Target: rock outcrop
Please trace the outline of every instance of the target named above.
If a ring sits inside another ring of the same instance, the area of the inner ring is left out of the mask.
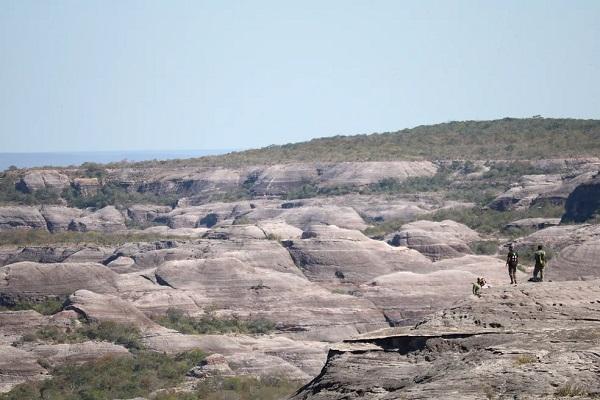
[[[468,243],[481,239],[478,233],[464,225],[450,220],[439,222],[420,220],[403,225],[399,231],[388,236],[388,243],[394,246],[404,246],[418,251],[433,260],[456,257],[467,254],[473,254]]]
[[[344,342],[331,348],[325,367],[317,377],[293,396],[294,400],[369,399],[441,398],[448,399],[517,398],[536,399],[573,396],[592,397],[600,394],[600,358],[598,354],[600,319],[600,286],[598,281],[535,284],[485,289],[481,298],[471,297],[444,311],[432,315],[413,328],[399,328],[370,333]]]
[[[27,206],[5,206],[0,208],[0,230],[23,229],[32,229],[47,230],[46,221],[40,212],[39,207]]]
[[[565,222],[574,222],[579,223],[587,221],[599,213],[600,213],[600,176],[595,176],[595,177],[584,183],[576,187],[567,199],[565,206],[565,213],[561,219]]]
[[[33,170],[25,174],[17,184],[17,187],[21,190],[25,192],[31,193],[35,191],[45,189],[59,192],[70,185],[70,180],[68,176],[55,170]]]
[[[109,293],[116,292],[116,274],[103,265],[92,263],[63,263],[43,264],[31,262],[21,262],[0,267],[0,301],[5,304],[12,304],[18,301],[35,301],[42,300],[48,297],[64,297],[80,289],[88,289],[103,293]]]
[[[95,231],[112,232],[125,229],[125,217],[113,206],[107,206],[101,209],[82,217],[73,219],[69,226],[69,230],[83,232]]]

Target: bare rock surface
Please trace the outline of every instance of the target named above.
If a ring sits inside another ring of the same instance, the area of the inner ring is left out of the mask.
[[[54,190],[60,192],[66,187],[70,185],[70,180],[68,176],[56,170],[35,170],[28,172],[23,176],[18,184],[17,184],[21,190],[28,192],[32,192],[43,189]]]
[[[293,399],[434,399],[479,399],[486,398],[509,399],[538,399],[573,395],[575,391],[587,399],[600,393],[600,366],[598,330],[600,326],[600,286],[596,280],[589,282],[533,283],[510,287],[499,287],[484,290],[481,298],[470,297],[445,310],[432,315],[414,328],[391,328],[363,335],[335,346],[330,350],[325,367],[318,376],[295,395]]]
[[[2,301],[9,303],[20,300],[37,300],[49,297],[65,296],[84,288],[104,293],[116,292],[116,274],[103,265],[94,263],[63,263],[43,264],[31,262],[21,262],[0,267],[0,290]]]
[[[176,261],[165,263],[157,269],[156,274],[158,281],[177,290],[172,293],[162,291],[149,293],[147,297],[141,297],[133,303],[139,308],[155,307],[159,304],[164,304],[175,296],[185,296],[188,304],[180,304],[179,307],[195,314],[210,306],[220,313],[228,314],[233,310],[241,317],[263,317],[276,323],[289,336],[302,339],[337,340],[345,335],[387,325],[381,313],[368,301],[350,296],[334,294],[309,281],[303,276],[247,265],[235,258],[216,258],[203,260]]]
[[[168,330],[158,325],[135,307],[129,302],[120,298],[116,295],[96,293],[89,290],[82,289],[75,292],[69,298],[69,305],[65,308],[74,310],[82,316],[91,321],[110,321],[118,323],[134,325],[143,332],[163,332]]]
[[[4,206],[0,208],[0,230],[21,229],[34,229],[47,230],[46,221],[40,212],[39,207],[27,206]]]
[[[430,260],[416,251],[403,247],[393,247],[383,242],[370,239],[355,231],[345,231],[335,227],[323,227],[321,231],[328,229],[333,233],[331,238],[327,235],[317,233],[315,237],[299,240],[292,240],[284,242],[296,264],[310,280],[330,287],[334,287],[340,284],[360,285],[378,276],[398,271],[408,271],[422,273],[431,271],[433,267]],[[309,229],[307,237],[312,236]]]
[[[150,204],[136,204],[127,208],[127,216],[135,223],[142,225],[146,224],[153,221],[158,215],[168,213],[171,211],[171,207],[167,206],[154,205]]]
[[[224,240],[235,239],[242,240],[265,239],[267,238],[265,232],[259,227],[255,225],[230,225],[228,226],[223,226],[212,229],[206,232],[203,237],[207,239],[215,239]]]
[[[93,231],[113,232],[124,229],[126,228],[124,216],[113,206],[108,206],[80,218],[76,218],[70,223],[69,230],[84,232]]]
[[[494,257],[468,255],[462,257],[443,260],[433,264],[435,271],[427,273],[418,273],[403,271],[380,276],[360,286],[361,293],[384,311],[387,319],[395,325],[408,325],[413,324],[431,312],[450,305],[455,302],[471,294],[471,284],[476,281],[477,277],[484,277],[487,283],[493,287],[506,284],[509,280],[507,269],[504,261]],[[522,282],[526,281],[527,275],[518,271],[517,278]]]
[[[82,217],[89,213],[84,210],[62,206],[43,205],[41,208],[41,213],[46,222],[48,230],[53,233],[67,231],[72,221]]]
[[[37,361],[37,358],[32,354],[23,350],[18,349],[12,346],[0,345],[0,393],[7,392],[13,387],[26,381],[40,380],[48,377],[47,372]]]
[[[24,334],[30,332],[43,326],[48,323],[49,317],[43,315],[33,310],[26,310],[22,311],[8,311],[0,312],[0,345],[10,345]]]
[[[270,219],[268,220],[264,220],[257,222],[257,226],[264,232],[267,237],[278,239],[299,239],[302,235],[303,231],[300,229],[287,223],[281,219]]]
[[[438,222],[424,220],[420,220],[403,225],[400,230],[387,236],[388,242],[394,246],[404,246],[418,251],[428,257],[434,260],[456,257],[466,254],[473,254],[468,243],[481,239],[479,234],[465,225],[449,220]]]

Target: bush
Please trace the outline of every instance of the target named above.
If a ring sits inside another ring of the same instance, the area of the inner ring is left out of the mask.
[[[586,390],[581,386],[577,384],[568,382],[570,383],[567,383],[556,391],[555,394],[556,397],[570,397],[587,396],[588,394]]]
[[[476,241],[469,244],[470,247],[473,252],[478,255],[493,255],[497,253],[499,245],[499,242],[495,240],[483,240],[481,241]]]
[[[138,351],[132,357],[122,356],[107,356],[82,365],[76,364],[62,366],[51,371],[53,378],[38,382],[30,382],[19,385],[6,394],[0,394],[0,400],[21,400],[25,399],[38,400],[46,399],[61,400],[87,400],[123,398],[130,398],[147,395],[159,389],[172,387],[182,382],[188,370],[204,359],[204,354],[200,351],[194,351],[171,357],[160,353],[145,351]]]
[[[234,398],[241,400],[275,400],[287,398],[299,388],[300,384],[297,382],[287,380],[283,378],[274,377],[258,379],[254,377],[242,376],[238,377],[214,378],[210,380],[201,382],[196,389],[196,399],[217,400],[226,400]]]
[[[67,298],[49,298],[42,301],[37,302],[29,301],[23,301],[11,303],[4,300],[4,304],[0,306],[0,311],[13,311],[30,310],[34,310],[44,315],[52,315],[62,310],[64,302]]]
[[[517,365],[522,365],[534,363],[538,362],[538,360],[536,356],[528,354],[523,354],[525,355],[520,355],[516,358],[515,363]]]
[[[134,326],[126,324],[121,324],[110,321],[96,322],[86,323],[74,329],[69,327],[45,326],[26,334],[21,338],[20,342],[33,342],[38,341],[49,342],[53,344],[74,343],[79,343],[90,340],[110,342],[121,345],[130,350],[143,350],[140,331]],[[14,344],[20,344],[19,342]]]
[[[180,310],[171,308],[167,310],[166,316],[157,318],[157,322],[164,326],[178,331],[185,334],[215,334],[234,333],[257,334],[265,334],[275,330],[275,324],[271,321],[262,318],[256,319],[243,320],[236,316],[228,318],[217,318],[213,313],[209,312],[198,318],[194,318],[185,314]]]

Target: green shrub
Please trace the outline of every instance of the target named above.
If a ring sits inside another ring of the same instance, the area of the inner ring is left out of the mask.
[[[140,331],[134,326],[127,324],[121,324],[110,321],[96,322],[84,323],[80,326],[76,328],[52,326],[45,326],[26,334],[21,338],[20,342],[34,342],[36,341],[49,342],[53,344],[74,343],[79,343],[90,340],[110,342],[121,345],[132,351],[143,349]]]
[[[481,241],[476,241],[469,244],[470,247],[473,252],[478,255],[493,255],[497,253],[499,245],[499,242],[495,240],[483,240]]]
[[[283,378],[273,377],[259,379],[252,377],[241,376],[237,377],[217,378],[201,382],[196,389],[196,399],[217,400],[226,400],[234,398],[241,400],[275,400],[287,398],[297,390],[300,386],[299,382],[290,381]]]
[[[37,302],[29,301],[23,301],[11,303],[6,302],[0,306],[0,311],[13,311],[30,310],[34,310],[44,315],[52,315],[62,310],[64,302],[67,298],[49,298],[42,301]]]
[[[182,382],[188,370],[199,363],[205,357],[201,351],[195,351],[172,357],[160,353],[145,351],[140,351],[131,356],[107,356],[82,365],[76,364],[62,366],[51,371],[52,378],[38,382],[30,382],[19,385],[6,394],[0,394],[0,400],[21,400],[25,399],[36,400],[48,399],[57,400],[95,400],[121,398],[130,398],[147,395],[159,389],[172,387]]]
[[[132,325],[118,323],[110,321],[102,321],[104,322],[86,324],[79,328],[77,333],[91,340],[106,341],[121,345],[131,350],[141,350],[143,346],[139,329]]]
[[[195,318],[187,315],[180,310],[171,308],[167,310],[166,316],[157,318],[157,322],[164,326],[178,331],[185,334],[216,334],[231,333],[262,334],[269,333],[275,329],[275,324],[271,321],[262,318],[245,320],[235,316],[227,318],[219,318],[210,312],[206,313],[200,317]]]

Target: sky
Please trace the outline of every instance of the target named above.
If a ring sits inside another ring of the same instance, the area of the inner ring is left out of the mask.
[[[243,1],[61,0],[0,0],[0,152],[223,149],[240,149],[302,141],[317,137],[390,131],[453,120],[478,120],[539,115],[547,117],[600,118],[600,0],[536,1],[403,1],[363,0]]]

